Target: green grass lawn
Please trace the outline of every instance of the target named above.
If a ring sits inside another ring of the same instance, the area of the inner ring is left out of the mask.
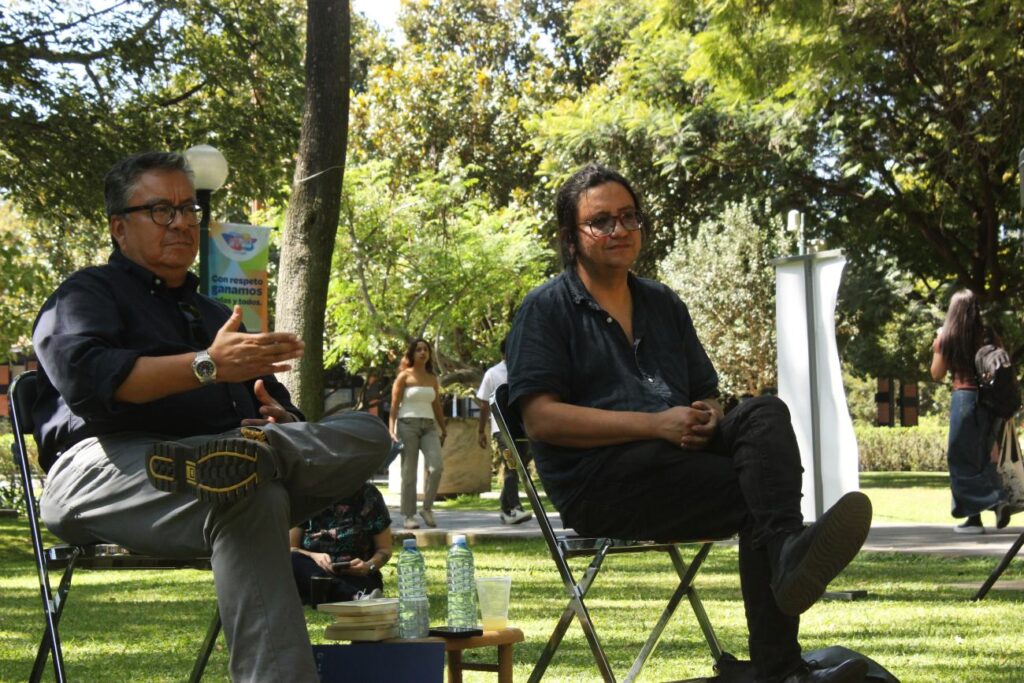
[[[1024,596],[1020,592],[995,590],[979,605],[968,601],[973,589],[954,587],[958,583],[979,584],[992,568],[995,558],[953,559],[864,552],[836,582],[844,589],[866,589],[870,597],[858,602],[822,602],[803,616],[801,641],[806,651],[838,643],[870,655],[890,668],[904,683],[969,682],[978,683],[1024,681],[1024,660],[1019,653],[1019,617]],[[73,681],[179,681],[186,678],[214,606],[211,576],[205,572],[186,570],[162,572],[82,572],[77,574],[63,622],[65,650]],[[611,557],[588,599],[598,631],[620,676],[625,673],[638,645],[653,624],[673,586],[667,558],[650,556]],[[540,540],[481,543],[474,547],[478,575],[512,574],[513,582],[511,622],[525,631],[527,641],[515,647],[515,679],[526,680],[564,604],[561,584]],[[0,681],[20,681],[26,678],[41,628],[38,589],[24,520],[0,519]],[[746,635],[734,548],[714,549],[698,581],[707,610],[726,649],[745,659]],[[710,656],[684,603],[640,679],[661,682],[710,674]],[[545,679],[552,681],[593,681],[598,679],[579,626],[574,622]],[[443,621],[444,549],[426,548],[433,623]],[[220,641],[204,681],[226,681],[227,653]],[[323,642],[322,633],[330,618],[309,611],[308,620],[314,642]],[[1024,561],[1016,561],[1001,582],[1024,579]],[[467,683],[493,683],[494,674],[466,672]],[[386,589],[393,596],[396,584],[393,564],[385,568]]]

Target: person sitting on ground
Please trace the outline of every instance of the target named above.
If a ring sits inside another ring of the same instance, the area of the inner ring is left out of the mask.
[[[556,213],[565,271],[527,294],[514,319],[508,342],[509,401],[520,409],[540,477],[564,524],[587,536],[671,540],[739,535],[739,570],[749,633],[749,652],[760,683],[851,683],[864,680],[867,664],[855,658],[824,670],[802,660],[798,638],[799,616],[819,599],[829,582],[855,557],[869,532],[871,503],[862,492],[849,492],[805,530],[801,513],[801,461],[787,406],[776,397],[749,398],[724,417],[717,401],[718,376],[696,334],[686,306],[669,287],[629,272],[640,252],[646,220],[639,198],[623,175],[593,163],[578,170],[557,193]]]
[[[302,356],[304,342],[286,331],[248,334],[241,329],[242,309],[230,309],[197,291],[199,279],[189,271],[198,253],[201,211],[186,160],[180,153],[149,152],[122,159],[105,176],[105,202],[114,251],[105,265],[86,268],[68,277],[44,303],[33,329],[33,344],[39,360],[38,397],[33,412],[41,464],[48,475],[40,506],[42,520],[53,533],[68,543],[114,543],[139,553],[171,557],[210,557],[219,610],[229,651],[229,671],[233,681],[319,682],[301,605],[295,593],[287,541],[288,528],[361,487],[385,458],[390,442],[385,424],[367,413],[345,413],[308,424],[274,375]]]
[[[476,394],[480,407],[478,427],[478,445],[484,449],[492,448],[492,452],[500,453],[503,466],[502,487],[499,500],[500,509],[499,518],[503,524],[520,524],[532,518],[532,513],[523,510],[519,497],[518,478],[518,471],[509,451],[499,442],[497,422],[490,413],[489,402],[495,390],[507,381],[506,349],[507,337],[500,342],[501,361],[486,371]]]
[[[302,526],[292,528],[289,533],[293,571],[300,596],[304,604],[311,604],[311,579],[325,577],[331,579],[331,587],[326,602],[340,602],[366,598],[374,598],[383,596],[383,578],[380,570],[392,557],[391,519],[382,494],[374,485],[367,483],[354,494],[338,501],[312,518]]]

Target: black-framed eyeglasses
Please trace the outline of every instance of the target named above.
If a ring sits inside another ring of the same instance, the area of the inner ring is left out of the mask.
[[[139,205],[127,207],[117,212],[119,214],[126,214],[134,212],[148,210],[153,222],[163,227],[170,226],[174,221],[176,216],[179,212],[188,225],[198,225],[203,215],[203,209],[198,203],[190,202],[177,206],[164,202],[160,202],[153,204]]]
[[[585,225],[594,237],[604,237],[613,233],[617,224],[621,223],[624,229],[631,232],[642,229],[646,222],[643,213],[635,209],[627,209],[616,215],[604,213],[600,214],[580,223],[581,227]]]
[[[179,311],[183,314],[187,322],[189,333],[192,343],[202,348],[208,347],[211,342],[210,338],[204,326],[202,317],[198,307],[191,303],[181,301],[177,303]]]

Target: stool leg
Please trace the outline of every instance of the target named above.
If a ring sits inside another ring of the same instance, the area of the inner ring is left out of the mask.
[[[513,649],[511,644],[498,645],[498,683],[513,683]]]
[[[458,650],[454,650],[447,653],[448,663],[448,683],[462,683],[462,652]]]

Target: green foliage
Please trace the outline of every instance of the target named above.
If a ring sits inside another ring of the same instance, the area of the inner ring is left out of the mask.
[[[660,278],[676,291],[687,305],[700,338],[718,372],[721,391],[734,396],[760,394],[763,388],[776,386],[775,275],[771,260],[792,251],[792,239],[783,229],[781,218],[773,212],[770,203],[747,199],[740,202],[726,204],[720,216],[701,223],[694,237],[680,239],[660,265]]]
[[[37,231],[30,229],[31,220],[20,216],[9,203],[0,201],[0,320],[5,321],[0,327],[0,362],[10,361],[10,356],[27,352],[31,346],[31,328],[36,314],[44,299],[56,284],[56,275],[49,259],[50,255],[44,245],[40,245],[34,237]]]
[[[859,450],[860,471],[890,471],[947,472],[946,455],[948,427],[936,421],[922,421],[917,427],[877,427],[860,423],[854,424]]]
[[[407,192],[392,185],[390,165],[377,163],[350,168],[345,177],[345,194],[328,302],[328,364],[346,359],[351,371],[373,367],[393,369],[411,336],[427,336],[435,346],[441,372],[449,373],[492,362],[501,339],[507,332],[513,311],[526,292],[541,282],[552,254],[540,240],[532,212],[517,206],[496,207],[462,171],[425,172],[405,181],[412,186]]]

